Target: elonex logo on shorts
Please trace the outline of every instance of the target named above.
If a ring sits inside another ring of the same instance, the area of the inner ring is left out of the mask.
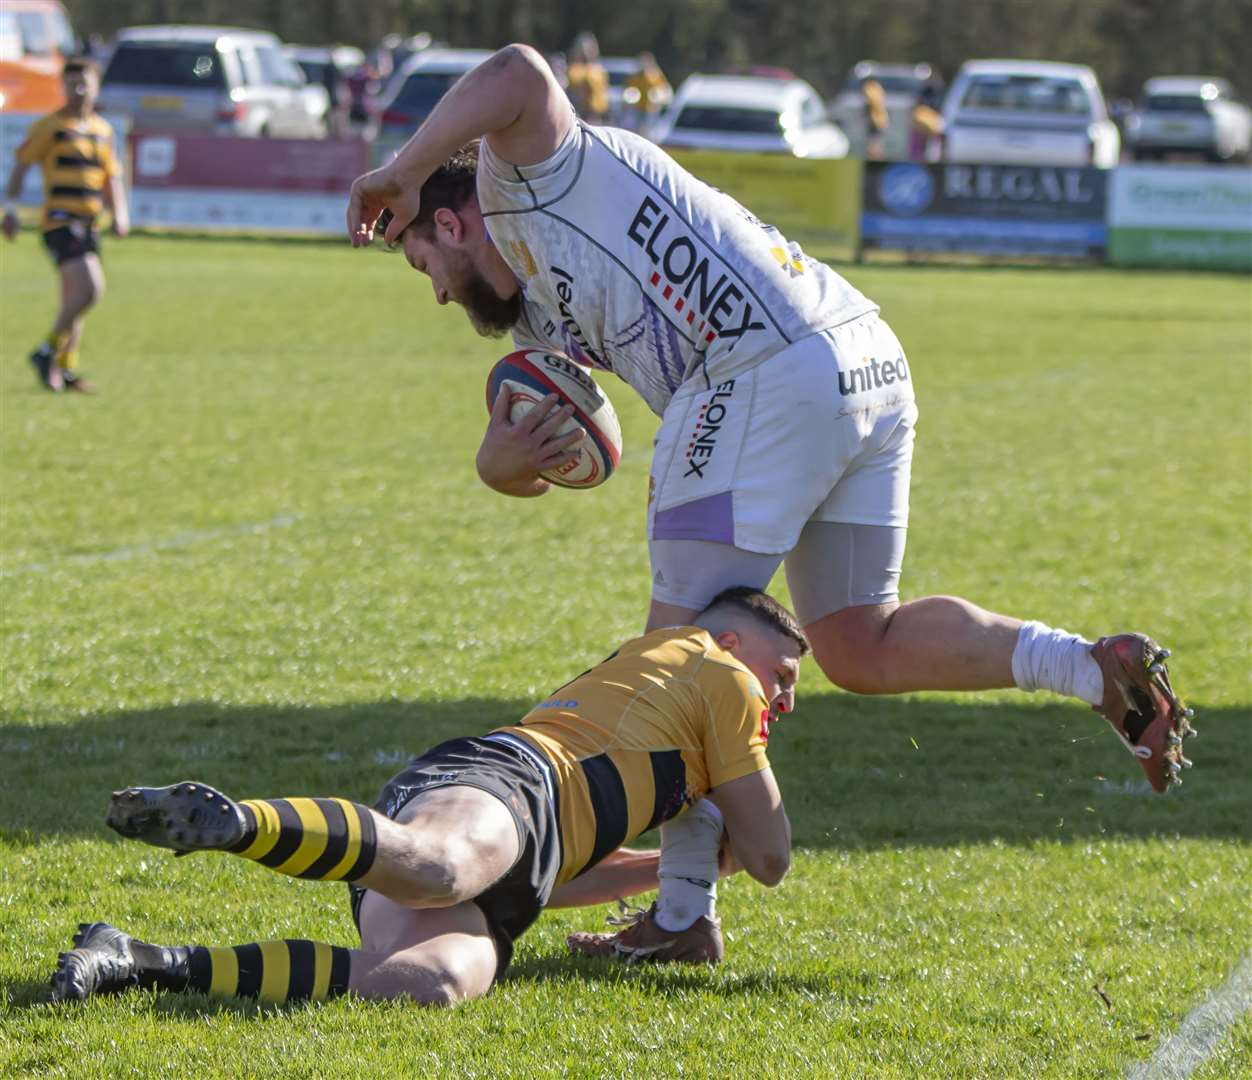
[[[669,230],[671,218],[657,202],[645,196],[627,230],[628,238],[643,250],[657,270],[651,275],[650,283],[692,329],[702,343],[709,344],[718,337],[739,338],[750,331],[766,329],[764,322],[753,322],[754,309],[743,290],[731,282],[729,273],[720,273],[714,281],[709,257],[699,255],[696,241],[686,234]]]
[[[718,384],[710,398],[700,409],[686,453],[688,465],[684,478],[696,475],[703,479],[703,470],[711,458],[717,444],[717,437],[725,419],[727,407],[726,401],[733,395],[735,383],[733,379]]]
[[[561,699],[553,698],[541,703],[537,708],[548,708],[575,709],[578,705],[578,699]]]
[[[881,362],[873,358],[864,358],[861,366],[837,373],[840,396],[847,396],[881,388],[899,381],[909,381],[908,367],[903,354],[896,359]]]

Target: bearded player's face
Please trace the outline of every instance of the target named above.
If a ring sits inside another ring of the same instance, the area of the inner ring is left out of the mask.
[[[416,228],[409,228],[403,236],[403,249],[410,266],[430,277],[437,302],[442,305],[452,301],[463,306],[476,330],[483,336],[496,337],[503,335],[517,323],[521,314],[521,292],[517,290],[507,297],[500,296],[473,263],[468,253],[456,246],[424,237]]]

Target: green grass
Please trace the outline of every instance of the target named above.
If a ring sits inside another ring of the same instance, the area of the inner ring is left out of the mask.
[[[445,736],[505,723],[640,627],[648,594],[643,524],[652,418],[624,386],[608,382],[628,440],[620,475],[600,490],[514,502],[491,494],[473,476],[486,368],[505,346],[481,341],[399,259],[330,245],[139,237],[106,248],[111,293],[90,320],[83,364],[102,392],[89,400],[39,392],[23,357],[50,322],[54,280],[29,232],[0,257],[3,679],[0,724],[0,1075],[601,1076],[1110,1077],[1148,1056],[1234,967],[1252,943],[1252,769],[1248,762],[1251,317],[1246,277],[1081,270],[863,267],[848,274],[878,301],[909,352],[922,406],[905,595],[947,592],[1089,635],[1143,627],[1176,650],[1175,678],[1200,715],[1186,786],[1163,799],[1149,796],[1134,764],[1094,714],[1062,699],[1006,693],[861,699],[836,692],[806,664],[799,708],[770,744],[799,847],[791,877],[774,892],[737,877],[721,887],[729,957],[717,972],[627,969],[565,957],[563,934],[600,925],[604,910],[548,913],[521,942],[511,974],[490,996],[447,1013],[354,1000],[276,1010],[141,993],[60,1010],[43,1004],[47,973],[79,920],[105,917],[153,940],[223,944],[289,935],[354,944],[343,888],[288,880],[228,858],[173,859],[114,839],[101,822],[111,788],[194,776],[240,794],[334,793],[368,801],[404,757]],[[1194,1077],[1209,1080],[1252,1073],[1252,1022],[1246,1017]]]

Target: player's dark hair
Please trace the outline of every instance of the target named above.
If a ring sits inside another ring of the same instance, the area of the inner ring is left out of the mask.
[[[433,172],[421,187],[419,214],[407,228],[417,228],[427,240],[433,233],[433,216],[440,207],[459,211],[475,194],[478,163],[479,141],[473,140],[463,146]],[[391,211],[384,208],[375,226],[376,233],[384,233],[392,218]]]
[[[762,590],[746,586],[734,586],[720,591],[700,613],[701,617],[722,610],[730,609],[746,613],[797,643],[802,657],[810,652],[810,645],[795,616],[781,604]]]
[[[100,65],[90,56],[76,56],[67,58],[64,63],[62,77],[77,73],[95,72],[98,76],[100,73]]]

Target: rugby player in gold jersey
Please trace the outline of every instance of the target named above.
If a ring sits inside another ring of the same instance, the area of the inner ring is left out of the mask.
[[[130,788],[114,794],[107,823],[124,836],[180,852],[222,850],[291,876],[349,882],[362,948],[351,949],[303,940],[272,941],[220,948],[151,945],[102,922],[81,924],[74,949],[61,954],[52,981],[53,1000],[74,1000],[131,986],[256,998],[269,1002],[327,998],[351,990],[365,997],[449,1004],[486,993],[511,961],[514,942],[548,906],[579,906],[628,897],[658,887],[659,852],[626,850],[621,845],[682,814],[707,795],[725,820],[726,870],[741,867],[767,887],[779,884],[790,866],[790,826],[765,752],[770,723],[792,710],[800,660],[809,646],[792,614],[759,590],[737,587],[721,592],[688,626],[659,629],[624,644],[613,655],[549,695],[515,725],[433,747],[387,783],[373,809],[339,798],[232,799],[200,782],[185,781],[165,788]]]
[[[88,385],[78,372],[78,353],[86,311],[104,295],[105,281],[100,259],[96,220],[106,205],[112,212],[112,230],[119,238],[129,232],[128,206],[120,166],[113,151],[113,127],[94,111],[100,83],[99,70],[91,59],[67,59],[64,70],[66,105],[33,124],[18,151],[7,185],[3,232],[10,241],[17,236],[18,220],[13,207],[29,167],[38,166],[42,169],[45,197],[41,226],[45,243],[59,269],[61,304],[50,334],[29,357],[43,386],[52,391],[66,389],[89,392]]]

